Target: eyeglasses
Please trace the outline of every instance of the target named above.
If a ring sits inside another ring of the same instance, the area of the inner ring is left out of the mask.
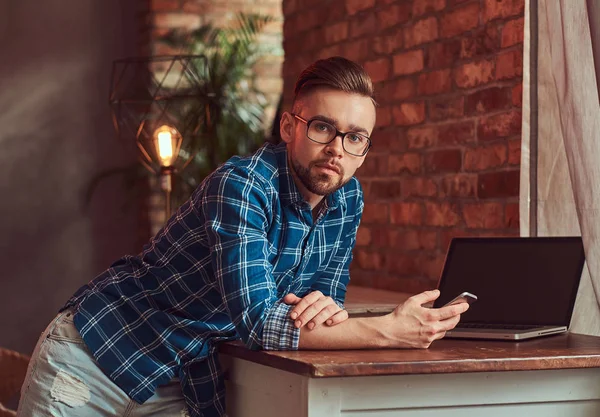
[[[291,113],[294,117],[307,125],[307,137],[314,142],[322,144],[327,144],[332,142],[338,136],[342,136],[342,146],[345,152],[354,156],[364,156],[369,150],[372,145],[369,137],[355,132],[347,132],[345,133],[340,131],[330,123],[317,119],[307,120],[296,114]]]

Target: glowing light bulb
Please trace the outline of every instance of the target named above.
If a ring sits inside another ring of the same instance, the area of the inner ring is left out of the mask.
[[[171,132],[167,131],[163,131],[158,133],[158,140],[159,156],[162,161],[170,161],[173,155],[172,136]]]
[[[155,130],[154,135],[157,156],[162,167],[171,167],[174,163],[177,156],[178,150],[181,140],[181,136],[177,130],[169,125],[164,125]]]

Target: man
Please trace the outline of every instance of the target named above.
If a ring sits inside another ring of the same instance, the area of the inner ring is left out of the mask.
[[[439,296],[437,290],[418,294],[386,316],[373,318],[349,318],[343,309],[350,259],[363,208],[362,190],[353,175],[363,162],[372,142],[369,137],[375,125],[375,105],[371,80],[360,66],[338,56],[316,62],[302,73],[296,85],[292,113],[283,113],[280,124],[282,145],[265,145],[251,157],[234,157],[209,176],[138,256],[126,256],[79,290],[71,299],[38,341],[22,391],[19,416],[57,415],[142,415],[179,416],[186,409],[190,416],[224,416],[224,388],[216,353],[219,343],[240,339],[251,349],[326,349],[408,347],[425,348],[455,326],[468,305],[464,303],[438,309],[421,307]]]

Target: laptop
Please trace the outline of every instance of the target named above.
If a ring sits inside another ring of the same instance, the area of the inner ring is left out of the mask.
[[[570,323],[585,259],[582,237],[482,237],[478,238],[455,238],[451,241],[438,287],[441,294],[432,306],[439,308],[464,291],[475,294],[478,298],[462,316],[459,325],[451,331],[447,332],[446,337],[504,340],[521,340],[567,332]]]

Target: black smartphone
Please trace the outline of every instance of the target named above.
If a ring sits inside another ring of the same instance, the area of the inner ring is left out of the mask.
[[[477,296],[471,293],[467,292],[463,292],[450,301],[444,305],[444,307],[450,305],[459,303],[464,302],[468,303],[469,305],[475,303],[473,302],[477,301]]]

